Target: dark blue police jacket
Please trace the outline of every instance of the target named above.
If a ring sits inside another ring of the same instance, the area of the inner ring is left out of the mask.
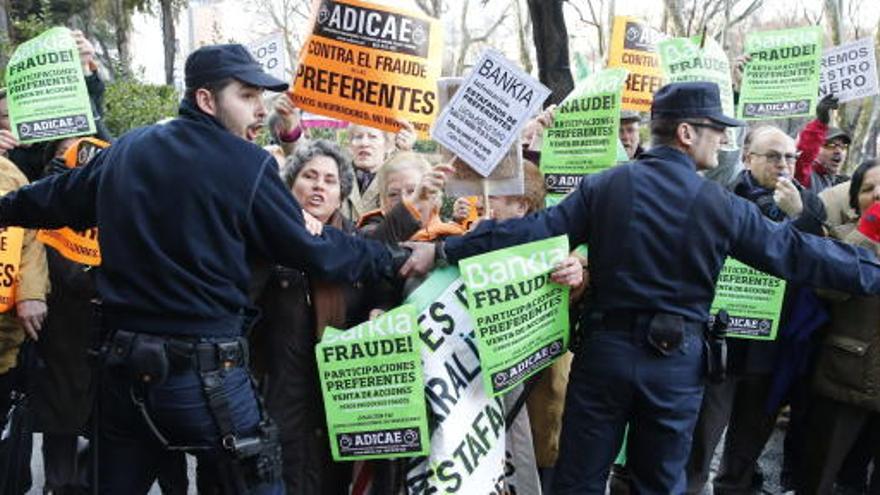
[[[350,236],[327,226],[319,238],[306,232],[301,208],[281,181],[274,158],[258,146],[227,132],[219,123],[184,100],[178,118],[166,124],[136,129],[125,135],[86,166],[36,182],[0,199],[0,224],[45,228],[68,226],[78,230],[98,225],[102,264],[96,281],[105,315],[112,325],[137,331],[182,335],[239,335],[242,309],[249,305],[246,293],[250,276],[247,256],[261,256],[330,280],[374,279],[391,275],[391,257],[385,245]]]
[[[730,193],[714,182],[703,179],[696,173],[694,160],[672,147],[659,146],[645,153],[640,159],[585,178],[577,189],[557,206],[517,220],[481,222],[477,229],[462,237],[448,239],[444,245],[448,259],[453,262],[482,252],[567,233],[571,246],[588,243],[592,309],[606,312],[621,311],[662,312],[680,315],[691,320],[702,321],[707,319],[716,281],[727,254],[757,269],[801,285],[832,288],[852,293],[880,294],[880,266],[873,254],[861,249],[799,232],[788,222],[775,223],[765,218],[755,205]]]

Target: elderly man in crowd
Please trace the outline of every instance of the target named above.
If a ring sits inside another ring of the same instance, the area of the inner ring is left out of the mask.
[[[714,481],[714,494],[749,493],[756,479],[755,465],[775,424],[776,411],[766,411],[777,362],[778,342],[728,338],[728,378],[723,383],[707,385],[695,431],[692,449],[687,471],[688,485],[687,494],[701,494],[708,478],[711,459],[721,435],[726,427],[727,433],[720,471]],[[798,187],[792,179],[797,154],[794,140],[776,127],[762,126],[749,131],[743,153],[745,167],[731,187],[733,193],[755,204],[766,218],[778,223],[790,220],[798,230],[821,236],[824,210],[818,197],[809,190]],[[780,327],[786,326],[796,288],[788,285]]]

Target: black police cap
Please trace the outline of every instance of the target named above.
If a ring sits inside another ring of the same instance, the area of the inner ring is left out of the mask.
[[[277,92],[285,91],[289,88],[289,84],[266,73],[245,47],[239,44],[205,45],[188,55],[185,65],[185,83],[188,88],[197,88],[209,83],[219,81],[230,77],[247,84]]]
[[[719,125],[729,127],[744,127],[745,123],[727,116],[722,111],[719,88],[717,84],[709,82],[684,82],[682,83],[671,83],[662,87],[655,93],[651,109],[651,119],[674,119],[705,118]]]

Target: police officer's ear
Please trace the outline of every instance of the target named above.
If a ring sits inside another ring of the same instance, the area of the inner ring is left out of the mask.
[[[693,127],[686,123],[680,121],[676,129],[676,136],[678,140],[682,145],[686,145],[688,146],[693,145],[694,141],[696,138],[696,133]]]
[[[216,100],[213,93],[209,89],[203,88],[198,88],[195,93],[195,102],[199,109],[205,113],[212,116],[216,116],[217,108]]]

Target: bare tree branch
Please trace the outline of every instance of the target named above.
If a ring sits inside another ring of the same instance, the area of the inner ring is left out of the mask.
[[[443,0],[415,0],[416,4],[424,13],[428,15],[437,18],[441,18],[442,14],[446,12],[446,7]]]
[[[476,36],[472,35],[467,23],[470,0],[463,0],[460,18],[460,25],[462,36],[461,43],[455,65],[455,75],[460,75],[463,73],[466,56],[471,46],[478,43],[486,42],[498,28],[507,18],[511,6],[509,2],[495,22],[491,25],[480,35]]]
[[[686,36],[686,31],[684,21],[682,17],[682,12],[679,4],[679,0],[664,0],[664,5],[665,7],[664,12],[668,19],[672,24],[674,33],[673,34],[677,36]]]
[[[759,9],[763,6],[764,0],[752,0],[752,3],[738,16],[734,18],[730,21],[729,26],[733,26],[738,24],[742,22],[746,19],[750,17]]]
[[[693,25],[694,18],[696,11],[697,0],[693,0],[692,5],[690,9],[690,15],[687,22],[686,29],[685,33],[680,33],[681,36],[690,36]]]

